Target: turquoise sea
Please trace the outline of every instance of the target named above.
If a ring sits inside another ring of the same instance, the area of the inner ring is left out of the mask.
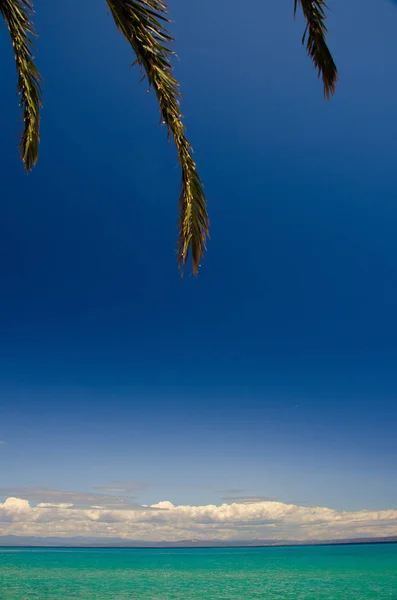
[[[36,549],[0,548],[0,600],[124,600],[128,599],[169,600],[228,599],[308,600],[397,600],[397,544],[379,545],[320,546],[312,547],[208,549]]]

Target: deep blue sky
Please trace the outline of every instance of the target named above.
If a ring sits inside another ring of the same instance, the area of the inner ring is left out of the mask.
[[[127,69],[134,59],[125,41],[118,35],[103,2],[72,0],[66,3],[37,2],[37,23],[40,35],[37,61],[45,79],[40,161],[34,172],[26,177],[18,158],[16,135],[20,128],[13,57],[4,26],[0,32],[2,134],[0,144],[2,181],[0,253],[0,440],[2,487],[26,486],[86,490],[118,480],[139,480],[153,484],[140,496],[141,501],[219,502],[226,489],[337,508],[397,508],[397,447],[395,436],[397,413],[397,167],[397,69],[397,7],[386,0],[372,1],[331,2],[330,43],[340,70],[340,86],[331,102],[323,102],[321,85],[300,44],[304,24],[293,21],[293,2],[265,3],[256,0],[247,10],[237,1],[172,0],[171,9],[186,122],[209,202],[211,239],[199,278],[178,276],[175,255],[179,177],[174,150],[160,127],[154,95],[146,95],[137,70]]]

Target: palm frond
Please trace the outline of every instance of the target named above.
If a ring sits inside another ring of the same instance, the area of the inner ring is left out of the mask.
[[[326,41],[327,28],[325,24],[327,6],[324,0],[294,0],[294,10],[295,14],[299,2],[306,22],[306,26],[301,43],[306,45],[307,52],[318,72],[323,81],[325,98],[329,98],[335,91],[338,78],[338,71]]]
[[[209,227],[207,208],[202,184],[194,161],[192,148],[186,136],[180,108],[180,95],[179,85],[173,75],[171,59],[174,54],[169,47],[172,39],[166,28],[167,18],[167,6],[160,0],[106,0],[117,27],[131,45],[136,57],[136,62],[147,77],[149,85],[153,87],[159,104],[162,121],[166,124],[170,136],[174,138],[182,173],[180,200],[180,208],[178,254],[178,261],[181,271],[185,269],[190,251],[192,256],[193,272],[197,275],[201,259],[204,254]]]
[[[20,96],[20,105],[23,111],[24,127],[20,143],[20,155],[27,171],[31,170],[37,161],[40,130],[41,86],[41,77],[34,63],[32,51],[34,47],[32,38],[36,36],[32,21],[33,9],[32,0],[0,0],[0,11],[8,28],[14,50],[18,77],[18,88]]]

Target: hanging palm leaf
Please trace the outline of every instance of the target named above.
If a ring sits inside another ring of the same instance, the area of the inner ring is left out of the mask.
[[[327,29],[325,23],[327,6],[323,0],[294,0],[294,12],[296,13],[298,3],[300,4],[306,23],[306,28],[302,40],[302,44],[306,44],[307,52],[319,74],[323,81],[325,98],[329,98],[333,94],[334,94],[338,77],[338,72],[334,61],[326,42]]]
[[[187,140],[180,110],[180,95],[179,86],[173,75],[171,60],[173,53],[168,46],[172,40],[165,26],[168,21],[166,6],[161,0],[106,0],[117,27],[122,32],[134,51],[137,63],[147,77],[149,85],[153,87],[160,107],[161,117],[175,143],[182,173],[180,200],[180,209],[178,259],[181,270],[184,270],[190,251],[192,258],[193,270],[196,275],[205,249],[209,226],[206,203],[202,183],[198,174],[191,146]]]
[[[8,27],[15,55],[16,67],[18,75],[18,88],[20,96],[20,105],[23,111],[24,126],[20,144],[20,151],[21,157],[27,171],[31,170],[38,160],[38,149],[40,132],[41,84],[41,77],[34,63],[32,51],[34,47],[32,38],[36,36],[32,21],[33,7],[31,0],[0,0],[0,11]]]
[[[175,143],[182,173],[181,184],[178,253],[178,260],[181,271],[185,269],[189,255],[192,257],[193,271],[196,275],[205,250],[209,229],[206,199],[193,156],[193,150],[187,138],[180,110],[180,96],[179,85],[174,76],[171,61],[174,54],[169,46],[173,41],[166,28],[168,21],[166,4],[161,0],[106,0],[116,25],[134,51],[137,63],[155,92],[159,104],[161,117]],[[20,102],[23,113],[24,126],[20,144],[20,153],[27,172],[37,163],[40,132],[41,77],[34,63],[33,53],[35,32],[32,20],[33,12],[33,0],[0,0],[0,12],[7,24],[15,54]],[[301,6],[306,23],[306,28],[302,40],[312,61],[323,81],[325,98],[334,93],[338,77],[337,69],[326,42],[327,29],[325,23],[327,6],[323,0],[294,0],[296,13],[297,5]]]

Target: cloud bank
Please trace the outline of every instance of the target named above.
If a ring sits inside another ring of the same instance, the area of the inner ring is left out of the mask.
[[[273,501],[194,506],[175,505],[167,501],[162,501],[150,506],[122,507],[105,507],[97,505],[82,508],[70,502],[40,502],[34,505],[25,498],[8,497],[0,506],[0,535],[13,535],[51,537],[69,537],[76,536],[106,538],[119,538],[127,540],[176,541],[189,539],[204,540],[253,540],[257,539],[278,540],[308,540],[397,535],[397,510],[343,512],[323,507],[305,507]]]

